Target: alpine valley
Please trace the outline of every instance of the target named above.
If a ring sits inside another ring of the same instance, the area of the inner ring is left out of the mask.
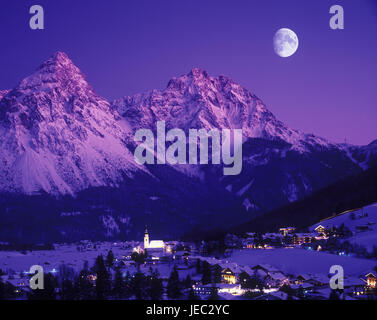
[[[84,76],[65,53],[58,52],[42,64],[35,73],[24,79],[13,90],[0,90],[0,241],[37,242],[116,239],[139,239],[147,223],[155,236],[172,238],[196,228],[203,230],[224,226],[238,225],[302,198],[347,176],[365,171],[377,160],[377,141],[365,146],[331,143],[325,139],[289,128],[272,114],[258,97],[225,76],[212,77],[202,70],[193,68],[188,74],[170,80],[165,89],[124,97],[111,102],[99,96],[86,81]],[[166,129],[181,128],[187,133],[189,129],[243,129],[243,161],[241,175],[223,176],[223,165],[137,165],[133,155],[136,145],[133,138],[136,129],[147,128],[155,132],[157,121],[165,121]]]

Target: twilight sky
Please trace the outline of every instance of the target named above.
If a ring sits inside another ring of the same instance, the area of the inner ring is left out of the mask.
[[[110,99],[158,88],[164,88],[170,78],[184,74],[194,67],[200,67],[215,76],[222,74],[229,76],[258,96],[277,117],[291,127],[322,136],[336,142],[346,141],[355,144],[366,144],[377,138],[377,0],[159,0],[32,0],[2,0],[0,14],[0,89],[12,88],[24,77],[30,74],[45,60],[56,51],[65,51],[85,75],[89,82],[101,96]],[[291,28],[298,35],[300,45],[296,54],[289,58],[281,58],[274,53],[272,42],[274,33],[281,27]],[[29,25],[29,7],[35,4],[43,5],[45,12],[45,30],[30,30]],[[335,4],[343,5],[345,13],[345,30],[331,30],[329,26],[329,8]]]

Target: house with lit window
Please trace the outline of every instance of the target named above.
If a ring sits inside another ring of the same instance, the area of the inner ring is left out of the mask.
[[[260,270],[266,273],[267,274],[271,272],[278,272],[279,270],[272,266],[265,264],[259,264],[254,266],[250,269],[254,270],[254,272],[256,272]]]
[[[289,283],[289,279],[281,272],[280,271],[278,272],[269,272],[264,279],[265,283],[270,287],[280,287],[284,285]]]
[[[367,289],[375,289],[377,284],[377,277],[372,273],[368,273],[365,277],[366,285]]]
[[[289,280],[288,277],[283,274],[285,273],[283,273],[274,267],[269,265],[264,264],[260,264],[251,268],[251,269],[256,276],[264,281],[267,286],[272,287],[279,287],[285,284],[289,284]]]
[[[292,238],[293,244],[298,245],[300,245],[306,243],[310,243],[315,239],[315,235],[314,235],[310,233],[295,233]]]
[[[231,268],[227,267],[228,268],[223,269],[221,273],[222,281],[223,283],[232,284],[236,284],[237,280],[235,272],[233,272]]]
[[[345,279],[344,280],[344,292],[347,293],[351,295],[357,296],[364,295],[365,293],[365,285],[364,281],[359,278],[349,277]]]
[[[297,276],[293,283],[297,285],[301,285],[305,282],[310,280],[312,278],[309,275],[305,274],[301,274]]]
[[[325,227],[321,225],[319,225],[313,230],[319,234],[317,235],[325,235],[325,231],[326,231]]]
[[[316,287],[321,287],[325,286],[329,284],[329,277],[325,275],[319,274],[315,274],[317,275],[312,275],[308,277],[310,278],[306,280],[306,282],[311,284]]]
[[[295,227],[283,227],[285,228],[280,228],[279,231],[280,234],[284,236],[286,236],[293,233],[296,229]]]
[[[254,249],[258,247],[257,246],[254,241],[255,240],[247,240],[244,244],[244,248],[250,249]]]

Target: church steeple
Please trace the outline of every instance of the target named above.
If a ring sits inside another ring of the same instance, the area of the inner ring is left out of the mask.
[[[144,249],[148,248],[149,246],[149,236],[147,228],[147,226],[145,227],[144,240]]]

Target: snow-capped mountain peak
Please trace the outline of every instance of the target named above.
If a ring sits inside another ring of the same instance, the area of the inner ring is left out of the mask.
[[[282,158],[290,151],[301,153],[334,149],[344,153],[343,149],[319,137],[302,133],[286,126],[272,114],[258,97],[226,76],[211,77],[205,70],[195,68],[184,75],[171,79],[164,90],[156,90],[116,100],[111,104],[97,94],[87,82],[84,75],[74,64],[65,53],[58,52],[47,60],[31,75],[24,79],[12,90],[3,92],[0,101],[0,147],[3,151],[0,155],[0,191],[13,191],[31,193],[42,190],[51,193],[72,193],[93,186],[117,186],[127,176],[132,176],[134,172],[140,170],[147,172],[147,168],[136,165],[130,150],[126,146],[133,132],[140,128],[155,129],[157,121],[165,121],[167,129],[180,128],[186,131],[193,128],[202,129],[242,129],[245,142],[258,138],[267,141],[282,141],[286,143],[281,149],[267,146],[246,152],[244,160],[251,166],[262,165],[277,155]],[[362,160],[366,165],[370,158],[367,152],[367,158]]]
[[[18,90],[22,90],[26,92],[34,90],[39,90],[46,91],[53,90],[58,88],[61,89],[77,91],[77,89],[82,89],[91,90],[91,88],[86,81],[83,74],[81,72],[68,57],[64,52],[57,52],[42,64],[40,66],[35,73],[21,81],[17,88]]]
[[[0,101],[7,93],[11,90],[0,90]]]
[[[202,69],[195,68],[180,77],[172,78],[164,89],[122,98],[110,103],[98,95],[87,82],[84,75],[64,53],[58,52],[47,60],[31,75],[23,80],[12,90],[0,91],[0,193],[20,193],[20,199],[35,199],[24,195],[43,191],[55,195],[80,193],[77,203],[72,197],[65,197],[73,211],[94,213],[70,219],[77,222],[77,229],[65,223],[61,225],[53,217],[55,232],[75,235],[79,228],[85,237],[98,227],[119,226],[128,220],[127,226],[138,232],[138,226],[147,220],[163,232],[184,232],[197,225],[220,227],[234,223],[238,224],[308,195],[350,174],[357,174],[377,160],[376,142],[364,147],[332,144],[322,138],[290,128],[276,118],[256,95],[226,76],[212,76]],[[167,129],[180,128],[186,132],[190,129],[242,129],[244,142],[242,146],[242,173],[234,176],[223,176],[223,167],[216,165],[137,165],[131,152],[134,147],[133,134],[139,128],[155,130],[157,121],[165,121]],[[23,218],[31,212],[40,221],[39,207],[21,208],[17,205],[18,214],[11,217],[9,221],[31,221]],[[93,227],[82,229],[83,221],[89,221]],[[96,214],[100,217],[97,225],[93,220]],[[98,190],[87,190],[93,187],[105,187]],[[8,227],[0,231],[10,234]],[[18,225],[15,233],[22,234]],[[43,214],[50,215],[49,208]],[[104,236],[109,236],[107,227]],[[9,218],[6,213],[1,219]],[[111,210],[104,215],[106,208]]]
[[[131,123],[135,129],[140,128],[154,128],[156,121],[163,120],[167,122],[167,128],[177,127],[186,131],[192,128],[204,128],[208,130],[212,128],[242,129],[244,141],[251,138],[280,139],[289,143],[294,149],[304,151],[308,145],[318,144],[327,147],[329,143],[324,139],[289,128],[281,122],[270,112],[259,98],[243,87],[224,75],[213,77],[200,68],[194,68],[187,74],[170,80],[165,90],[154,90],[146,93],[120,99],[113,102],[113,107]]]
[[[41,65],[36,72],[24,79],[0,101],[0,146],[2,150],[0,157],[2,164],[0,171],[1,191],[16,191],[31,193],[43,190],[50,193],[73,193],[91,186],[116,186],[122,179],[124,174],[137,169],[131,153],[124,145],[124,132],[119,125],[115,115],[111,110],[107,101],[96,94],[86,81],[82,73],[64,53],[58,52]]]

